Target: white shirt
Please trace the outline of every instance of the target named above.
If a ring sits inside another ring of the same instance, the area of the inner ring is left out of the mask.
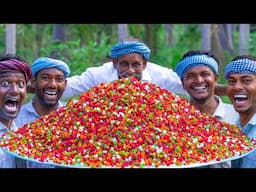
[[[237,120],[239,117],[239,116],[238,112],[236,112],[232,104],[224,103],[221,99],[220,97],[215,95],[215,98],[220,102],[215,110],[213,115],[221,121],[227,122],[231,124],[236,124]]]
[[[108,62],[98,67],[90,67],[80,75],[77,75],[67,78],[67,85],[63,94],[61,98],[68,98],[74,96],[79,95],[88,90],[93,86],[95,86],[101,83],[105,83],[114,81],[118,79],[118,72],[114,67],[112,62]],[[181,94],[187,94],[183,87],[180,79],[178,75],[171,69],[149,62],[148,61],[145,69],[142,74],[142,80],[150,82],[155,84],[174,93]]]

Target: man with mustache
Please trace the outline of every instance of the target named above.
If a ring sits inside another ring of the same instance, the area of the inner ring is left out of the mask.
[[[20,110],[21,106],[25,99],[27,93],[26,88],[27,83],[31,77],[31,70],[29,65],[23,60],[15,55],[8,54],[4,55],[0,58],[0,136],[9,131],[9,130],[14,131],[19,127],[15,124],[14,120],[18,114]],[[21,168],[25,166],[25,161],[17,158],[7,153],[0,149],[0,168]]]

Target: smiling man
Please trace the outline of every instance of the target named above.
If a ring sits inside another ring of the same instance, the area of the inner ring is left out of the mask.
[[[31,87],[35,90],[35,94],[28,103],[22,106],[19,114],[15,120],[16,124],[20,127],[37,119],[42,116],[46,115],[60,107],[64,105],[59,99],[62,95],[65,89],[67,81],[66,79],[70,74],[70,70],[67,64],[63,61],[47,57],[41,57],[34,61],[34,62],[31,66],[32,70]],[[37,163],[28,162],[28,167],[42,168],[53,167],[49,166],[43,164]]]
[[[8,54],[4,55],[0,58],[0,136],[5,133],[9,130],[15,131],[18,127],[16,125],[14,121],[20,110],[21,106],[25,99],[27,93],[26,90],[26,86],[31,77],[31,70],[28,64],[24,61],[18,57],[13,55]],[[22,167],[22,160],[8,154],[0,149],[0,168],[15,168]]]
[[[248,137],[256,139],[256,57],[247,55],[242,55],[234,58],[231,62],[227,64],[224,75],[228,82],[227,89],[227,94],[231,101],[235,109],[239,114],[239,118],[237,124]],[[242,158],[232,161],[232,168],[256,168],[256,151],[255,151],[247,155]]]
[[[112,61],[107,62],[100,66],[96,67],[91,67],[87,68],[84,72],[79,75],[75,75],[67,78],[67,85],[65,90],[61,98],[67,98],[82,94],[83,92],[88,91],[92,87],[100,84],[101,83],[113,82],[121,78],[130,77],[135,77],[139,80],[150,82],[160,86],[161,87],[169,90],[175,93],[186,94],[182,86],[179,78],[173,70],[151,62],[149,60],[151,52],[150,48],[145,44],[131,38],[125,41],[121,41],[115,44],[111,49],[109,57]]]
[[[223,121],[230,123],[235,124],[238,117],[238,113],[234,110],[233,105],[222,102],[221,98],[214,94],[214,91],[217,84],[218,78],[218,59],[213,55],[206,51],[196,50],[192,50],[187,52],[176,66],[176,71],[181,79],[184,88],[188,93],[190,97],[190,103],[192,104],[202,112],[215,116],[218,120]],[[215,168],[231,168],[231,164],[230,160],[225,162],[215,164],[208,167]]]

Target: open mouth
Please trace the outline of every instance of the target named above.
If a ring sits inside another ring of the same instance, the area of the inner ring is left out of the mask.
[[[18,109],[18,99],[14,98],[10,98],[12,99],[7,99],[5,102],[4,107],[7,113],[16,113]]]
[[[238,106],[242,106],[245,105],[248,100],[248,99],[247,95],[243,94],[236,94],[238,95],[234,95],[233,99],[234,97],[234,105]]]
[[[48,99],[52,100],[57,98],[57,91],[50,91],[48,90],[44,92],[44,96]]]
[[[192,89],[194,92],[198,94],[205,93],[205,92],[207,89],[207,87],[202,85],[198,86],[193,86]]]

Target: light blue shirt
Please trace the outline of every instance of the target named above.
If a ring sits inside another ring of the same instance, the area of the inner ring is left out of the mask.
[[[23,105],[22,106],[18,115],[15,120],[15,122],[18,127],[22,127],[24,125],[32,122],[40,118],[40,115],[36,112],[34,107],[33,106],[33,98],[35,97],[32,97],[29,102]],[[54,166],[41,163],[34,162],[30,161],[27,161],[27,167],[30,168],[54,168]],[[63,103],[59,101],[58,103],[58,107],[64,106],[64,103]]]
[[[219,103],[213,114],[218,120],[226,122],[232,124],[236,124],[236,122],[239,117],[239,115],[235,110],[233,106],[233,105],[226,103],[223,102],[220,97],[215,95],[215,97],[218,101]],[[211,165],[208,166],[211,168],[231,168],[231,161],[226,161],[224,162]]]
[[[14,157],[14,156],[7,153],[1,149],[0,150],[0,168],[25,168],[25,161],[21,159]],[[7,132],[8,130],[5,125],[1,122],[0,123],[0,136]],[[13,131],[17,130],[17,127],[14,121],[9,129]]]
[[[63,94],[61,98],[67,98],[79,95],[88,90],[93,86],[95,86],[101,83],[105,83],[114,81],[118,79],[118,72],[114,67],[112,62],[102,64],[104,65],[97,67],[91,67],[81,74],[82,75],[77,75],[67,78],[67,85]],[[142,80],[150,82],[155,84],[174,93],[187,95],[187,94],[183,87],[180,79],[178,75],[171,69],[149,62],[148,61],[145,69],[142,74]]]
[[[243,157],[239,159],[232,161],[232,168],[256,168],[256,150],[254,150],[254,151]],[[256,113],[255,113],[246,125],[243,128],[240,122],[240,118],[237,122],[237,125],[242,129],[243,133],[245,133],[249,138],[253,138],[256,139]]]

